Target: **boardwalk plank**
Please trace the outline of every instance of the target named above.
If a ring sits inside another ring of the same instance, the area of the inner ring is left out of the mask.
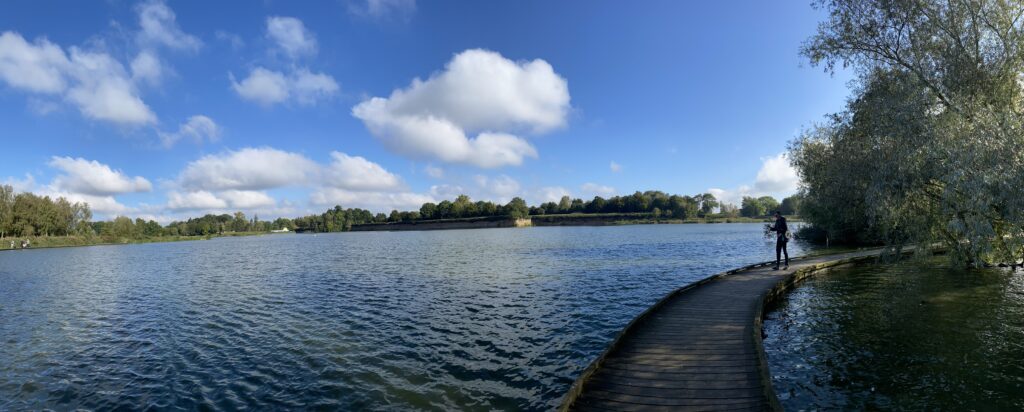
[[[878,251],[859,251],[845,254],[795,260],[789,270],[775,271],[763,266],[718,277],[671,295],[643,318],[633,323],[602,357],[576,383],[562,408],[571,410],[620,411],[677,410],[702,411],[734,410],[745,411],[768,410],[774,401],[768,397],[762,371],[766,366],[759,354],[759,337],[755,336],[754,322],[762,297],[797,270],[833,261],[875,255]]]

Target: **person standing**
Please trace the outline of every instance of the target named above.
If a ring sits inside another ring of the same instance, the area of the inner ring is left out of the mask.
[[[779,270],[781,255],[785,254],[785,265],[784,269],[788,269],[789,260],[787,247],[788,239],[788,226],[785,219],[779,211],[774,211],[775,222],[771,229],[773,231],[777,233],[776,252],[776,263],[772,270]]]

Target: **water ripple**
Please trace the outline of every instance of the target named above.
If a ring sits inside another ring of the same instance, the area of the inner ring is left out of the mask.
[[[761,238],[759,224],[506,229],[428,232],[269,236],[175,243],[0,252],[0,395],[0,409],[194,409],[547,410],[555,406],[575,377],[629,320],[670,290],[725,269],[766,259],[774,246]]]

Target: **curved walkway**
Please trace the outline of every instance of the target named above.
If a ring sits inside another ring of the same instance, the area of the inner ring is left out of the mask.
[[[581,374],[563,401],[561,410],[603,410],[626,411],[655,410],[732,410],[739,411],[782,410],[772,390],[761,340],[761,321],[766,300],[777,296],[792,283],[817,270],[878,256],[879,249],[822,256],[793,259],[789,270],[773,271],[767,262],[719,274],[672,292],[627,325],[606,351]]]

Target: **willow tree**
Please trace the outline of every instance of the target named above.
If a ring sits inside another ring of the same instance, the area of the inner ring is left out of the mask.
[[[804,181],[803,213],[808,220],[844,240],[879,241],[894,245],[945,243],[956,260],[976,264],[1019,260],[1024,254],[1024,113],[1022,109],[1024,61],[1024,4],[1018,1],[978,0],[834,0],[817,3],[830,13],[801,51],[812,62],[831,70],[839,66],[854,68],[859,78],[845,112],[834,115],[828,123],[805,133],[791,145],[793,162]]]

